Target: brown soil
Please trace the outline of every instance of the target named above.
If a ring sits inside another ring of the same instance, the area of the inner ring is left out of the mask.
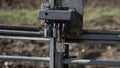
[[[24,56],[32,56],[45,57],[49,56],[49,47],[48,42],[43,43],[43,42],[38,41],[34,41],[20,40],[3,39],[0,39],[0,45],[1,43],[0,50],[0,55],[10,55],[19,56],[17,55]],[[85,59],[96,59],[107,60],[111,60],[118,61],[119,59],[120,53],[120,49],[117,44],[116,46],[113,45],[91,45],[75,44],[70,44],[70,49],[69,47],[70,51],[69,49],[70,53],[70,56],[77,56],[78,58]],[[26,61],[8,60],[5,61],[1,60],[0,63],[0,68],[5,68],[5,63],[13,63],[8,67],[11,68],[49,68],[48,65],[49,63],[34,62]],[[85,66],[73,64],[74,65],[70,65],[70,68],[99,68],[99,67],[93,66]],[[101,68],[111,68],[109,67],[100,67]]]
[[[17,55],[24,56],[32,56],[41,57],[45,57],[49,55],[48,52],[49,54],[49,47],[48,49],[49,45],[48,47],[47,42],[43,43],[44,42],[34,41],[21,40],[17,40],[5,39],[0,39],[0,45],[1,43],[0,50],[0,55],[10,55],[19,56]],[[17,60],[9,61],[2,61],[1,59],[0,64],[0,68],[4,68],[5,64],[5,63],[9,62],[7,63],[11,63],[13,64],[9,66],[12,66],[8,68],[46,68],[49,66],[47,65],[49,64],[45,63],[32,62],[26,61],[21,62],[23,61],[15,61]]]
[[[17,9],[15,8],[20,9],[26,8],[29,9],[38,9],[40,6],[42,0],[0,0],[0,8],[5,9]],[[107,6],[105,5],[112,6],[120,6],[119,2],[120,4],[120,0],[91,0],[93,1],[89,0],[84,0],[84,5],[88,7],[102,6]]]

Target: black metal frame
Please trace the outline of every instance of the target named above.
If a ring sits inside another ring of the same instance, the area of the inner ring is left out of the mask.
[[[69,64],[72,63],[87,65],[96,65],[111,66],[120,67],[120,62],[110,61],[106,61],[92,60],[88,60],[73,58],[69,58],[69,46],[68,44],[64,44],[65,51],[63,52],[58,52],[56,48],[57,45],[56,44],[58,43],[55,37],[51,38],[41,38],[43,35],[43,33],[38,33],[39,32],[41,32],[39,31],[37,32],[37,31],[32,31],[28,33],[32,34],[30,33],[32,32],[34,36],[30,36],[27,34],[23,35],[22,33],[21,36],[14,36],[14,34],[18,34],[19,32],[19,31],[18,29],[17,31],[12,29],[8,28],[10,29],[8,29],[5,27],[4,31],[3,29],[0,29],[4,32],[2,32],[3,34],[1,34],[1,31],[0,34],[0,38],[4,38],[17,39],[32,40],[41,40],[50,41],[50,58],[48,57],[35,57],[19,56],[4,56],[0,55],[0,59],[5,60],[21,60],[34,61],[45,62],[49,62],[50,60],[50,68],[69,68]],[[106,31],[98,30],[100,31],[96,30],[98,31],[94,30],[83,30],[83,34],[80,35],[79,39],[66,39],[65,42],[68,43],[68,42],[73,43],[71,42],[78,43],[83,43],[88,44],[86,43],[97,44],[120,44],[120,35],[119,37],[120,31]],[[8,34],[6,32],[7,29],[8,32],[9,33],[11,32],[11,33],[12,34]],[[17,32],[12,33],[11,31],[12,30],[12,31],[16,31]],[[37,35],[34,34],[34,32],[37,33]],[[21,30],[20,30],[21,31],[22,31],[21,34],[24,30]],[[21,29],[25,29],[21,26],[22,27]],[[6,34],[6,35],[4,35],[5,32]],[[37,36],[39,35],[40,35],[42,36]],[[20,28],[20,26],[18,27]]]

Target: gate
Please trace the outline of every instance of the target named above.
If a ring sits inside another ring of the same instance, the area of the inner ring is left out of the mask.
[[[82,24],[83,24],[82,19],[82,0],[78,0],[72,1],[74,0],[67,1],[69,0],[63,0],[65,2],[62,2],[62,0],[48,0],[50,1],[48,2],[43,2],[41,10],[39,11],[39,15],[38,19],[43,20],[45,27],[44,26],[44,31],[38,28],[39,27],[16,26],[0,25],[0,38],[20,39],[29,40],[39,40],[50,41],[50,53],[49,57],[38,57],[20,56],[6,56],[0,55],[0,59],[3,60],[17,60],[34,61],[45,62],[49,62],[49,67],[52,68],[69,68],[69,64],[75,64],[92,65],[109,66],[120,67],[120,62],[114,61],[110,61],[94,60],[86,59],[70,58],[69,55],[69,45],[64,43],[74,43],[93,44],[120,44],[120,31],[116,31],[94,30],[85,30],[81,28],[83,27]],[[73,23],[74,22],[77,22],[77,26],[79,24],[80,29],[78,29],[72,30],[75,28],[70,28],[71,31],[65,27],[71,27],[71,25],[69,25]],[[68,9],[73,7],[77,9],[76,10],[72,9]],[[72,3],[76,5],[72,6],[71,5]],[[78,7],[78,4],[80,1],[80,5]],[[73,36],[74,37],[69,37],[68,34],[71,36]],[[68,33],[66,33],[64,32],[68,31]],[[73,22],[72,23],[69,23],[67,22]],[[40,38],[44,36],[44,38]],[[66,3],[71,2],[68,4]]]

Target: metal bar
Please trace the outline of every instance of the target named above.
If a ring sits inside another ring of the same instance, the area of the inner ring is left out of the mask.
[[[115,61],[109,61],[95,60],[87,60],[74,58],[68,58],[70,59],[66,59],[65,58],[64,63],[73,64],[77,64],[90,65],[95,65],[100,66],[98,65],[102,66],[115,67],[120,67],[120,62],[118,61],[119,62]]]
[[[2,32],[11,33],[9,32],[14,33],[37,33],[37,34],[42,32],[43,34],[43,31],[25,31],[13,30],[1,30],[0,28],[0,34]]]
[[[62,0],[54,0],[54,7],[61,7],[62,5]]]
[[[103,34],[81,34],[80,37],[80,39],[85,40],[109,40],[116,41],[120,41],[120,35],[115,35]]]
[[[64,58],[69,58],[69,44],[65,44],[65,47]],[[69,68],[69,64],[65,64],[64,63],[63,68]]]
[[[57,66],[56,64],[57,67],[55,68],[63,68],[63,61],[65,49],[64,43],[59,40],[61,39],[57,40],[56,45],[56,50],[57,48],[56,55],[56,60]]]
[[[50,8],[54,8],[55,4],[55,0],[49,0]]]
[[[95,60],[86,60],[74,58],[70,58],[68,59],[64,59],[64,63],[71,64],[78,64],[91,65],[98,65],[102,66],[100,65],[104,66],[108,66],[111,67],[109,66],[116,67],[120,67],[120,62],[118,61],[119,62],[115,61],[109,61]],[[3,60],[14,60],[27,61],[32,61],[45,62],[49,62],[50,60],[50,58],[48,57],[34,57],[20,56],[4,56],[0,55],[0,59]]]
[[[21,56],[6,56],[0,55],[0,59],[3,60],[14,60],[27,61],[34,61],[45,62],[49,62],[50,60],[50,58],[48,57],[33,57]]]
[[[120,41],[109,41],[97,40],[87,40],[75,39],[66,39],[66,43],[75,43],[88,44],[114,44],[112,45],[120,44]]]
[[[83,34],[120,34],[120,30],[83,30],[83,32],[82,30]]]
[[[75,40],[98,40],[111,41],[120,41],[120,35],[114,34],[115,35],[107,34],[82,34]]]
[[[24,26],[12,25],[6,25],[0,24],[0,29],[11,30],[16,30],[29,31],[39,31],[41,29],[39,27],[35,26]]]
[[[90,40],[83,40],[85,41],[81,41],[78,43],[87,44],[106,44],[115,45],[120,44],[120,41],[106,41],[96,40],[98,41],[92,40],[94,41]]]
[[[57,60],[56,58],[57,64],[57,68],[63,68],[63,57],[64,53],[62,52],[57,52],[57,56],[56,54]]]
[[[11,30],[0,30],[0,35],[7,35],[20,36],[42,36],[43,35],[43,31],[35,32],[37,31],[23,31]]]
[[[26,40],[37,40],[46,41],[50,41],[50,39],[48,38],[44,38],[32,37],[23,37],[11,36],[0,36],[0,38],[9,39],[13,39]]]
[[[55,68],[55,63],[56,65],[55,61],[55,57],[56,45],[55,38],[51,38],[50,41],[50,64],[49,62],[50,68]]]

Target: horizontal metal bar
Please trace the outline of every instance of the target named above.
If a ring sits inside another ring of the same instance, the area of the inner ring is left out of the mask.
[[[120,34],[120,30],[83,30],[83,32],[82,30],[83,34]]]
[[[64,62],[65,63],[73,64],[77,64],[90,65],[102,66],[115,67],[120,67],[120,61],[116,62],[118,61],[109,61],[95,60],[87,60],[74,58],[67,58],[69,59],[65,59]]]
[[[75,39],[66,39],[65,42],[68,43],[75,43],[88,44],[111,44],[109,45],[114,44],[112,45],[120,44],[120,41],[109,41],[97,40],[87,40]]]
[[[21,56],[4,56],[0,55],[0,60],[14,60],[27,61],[34,61],[45,62],[49,62],[50,60],[50,58],[48,57],[33,57]]]
[[[113,45],[120,44],[120,41],[107,41],[95,40],[82,40],[84,41],[80,41],[80,43],[87,44],[106,44]]]
[[[50,41],[50,39],[48,38],[44,38],[32,37],[24,37],[12,36],[0,36],[0,38],[9,39],[14,39],[27,40],[37,40],[46,41]]]
[[[23,26],[13,25],[6,25],[0,24],[0,29],[9,30],[16,30],[29,31],[39,31],[40,29],[40,27],[34,26],[25,26],[21,25]]]
[[[100,66],[98,65],[103,66],[105,66],[112,67],[110,66],[115,67],[120,67],[120,62],[118,61],[119,62],[115,61],[109,61],[95,60],[87,60],[83,59],[71,58],[67,58],[69,59],[64,59],[64,63],[67,64],[78,64],[89,65],[93,65]],[[35,57],[21,56],[6,56],[0,55],[0,60],[14,60],[27,61],[32,61],[45,62],[49,62],[50,60],[50,58],[48,57]]]
[[[19,36],[42,36],[44,32],[42,31],[37,31],[39,32],[35,31],[24,31],[12,30],[0,30],[0,35],[6,35]]]
[[[116,35],[104,34],[81,34],[80,37],[80,39],[85,40],[109,40],[116,41],[120,41],[120,35]]]
[[[5,32],[8,33],[6,32],[10,33],[8,32],[15,33],[37,33],[38,34],[39,33],[40,35],[41,31],[35,32],[37,31],[25,31],[13,30],[0,30],[0,34],[1,32]],[[43,33],[43,32],[42,31],[42,33]]]

